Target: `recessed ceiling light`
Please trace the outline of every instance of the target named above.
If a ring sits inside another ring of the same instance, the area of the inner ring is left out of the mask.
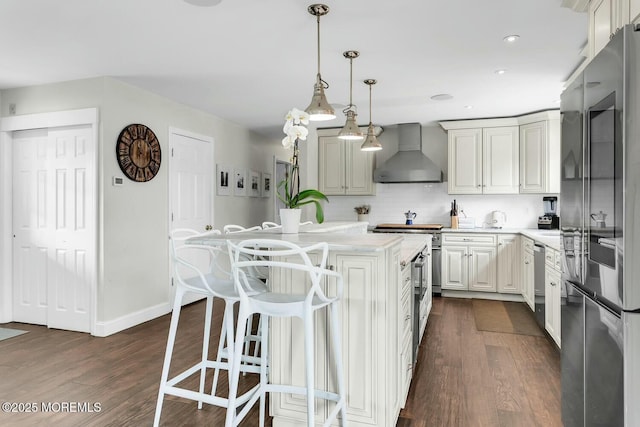
[[[467,109],[471,109],[474,107],[470,105],[465,105],[464,108]]]
[[[430,99],[435,100],[441,101],[445,100],[449,100],[453,98],[453,96],[449,94],[438,94],[430,97],[432,98]]]
[[[497,69],[496,71],[495,69],[495,74],[501,75],[505,74],[507,70],[505,69]]]
[[[521,36],[517,35],[513,34],[515,35],[509,35],[504,37],[503,40],[504,42],[509,43],[513,43],[517,41],[520,37]]]

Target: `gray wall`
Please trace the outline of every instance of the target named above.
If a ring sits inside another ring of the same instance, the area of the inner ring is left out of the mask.
[[[274,156],[288,160],[289,153],[282,149],[280,141],[268,140],[235,124],[175,102],[112,78],[105,77],[1,91],[1,116],[9,115],[9,104],[16,104],[17,114],[28,114],[97,107],[100,115],[98,150],[98,221],[98,306],[97,319],[99,323],[108,323],[157,306],[169,303],[168,225],[168,135],[170,126],[214,138],[215,162],[265,172],[272,172]],[[163,151],[163,162],[157,177],[146,183],[136,183],[125,178],[125,185],[118,187],[111,186],[112,176],[122,176],[115,155],[115,142],[120,131],[129,123],[144,123],[155,131]],[[221,228],[228,223],[251,226],[273,218],[272,198],[259,198],[228,196],[214,196],[214,227]]]

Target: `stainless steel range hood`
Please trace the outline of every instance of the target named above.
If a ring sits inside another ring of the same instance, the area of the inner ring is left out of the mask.
[[[422,149],[421,124],[417,123],[407,123],[405,124],[398,124],[398,135],[399,139],[398,148],[399,151],[385,162],[379,167],[375,169],[373,177],[374,182],[385,183],[437,182],[443,182],[443,174],[441,169],[430,159],[423,154]]]

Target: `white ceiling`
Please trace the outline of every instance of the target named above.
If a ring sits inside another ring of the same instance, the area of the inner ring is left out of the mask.
[[[280,136],[284,115],[291,107],[306,108],[310,100],[316,72],[316,21],[306,10],[313,0],[208,0],[219,5],[201,8],[180,0],[1,0],[0,5],[0,89],[101,76],[112,76],[268,135]],[[354,62],[354,103],[359,106],[359,123],[364,126],[369,121],[367,77],[379,80],[373,88],[373,122],[382,126],[413,121],[428,125],[440,120],[506,116],[559,107],[557,102],[565,80],[581,61],[580,52],[587,39],[587,15],[560,7],[560,0],[326,0],[331,13],[321,18],[322,77],[331,85],[326,94],[332,104],[349,104],[349,61],[342,56],[344,50],[358,50],[361,54]],[[513,46],[503,42],[504,35],[517,34],[521,37]],[[454,95],[450,101],[434,101],[429,97],[445,93]],[[340,126],[344,120],[340,113],[337,119],[322,126]],[[504,76],[493,73],[496,69],[506,69]]]

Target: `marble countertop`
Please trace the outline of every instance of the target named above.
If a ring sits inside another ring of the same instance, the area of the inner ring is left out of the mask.
[[[427,245],[428,241],[432,239],[432,234],[403,234],[399,233],[398,236],[402,236],[403,240],[401,246],[401,261],[408,265],[415,256]]]
[[[401,235],[387,234],[376,234],[368,233],[352,234],[344,232],[303,232],[301,227],[299,234],[284,234],[278,229],[270,229],[252,232],[245,232],[222,235],[205,235],[192,238],[188,240],[190,243],[214,245],[218,243],[223,243],[227,240],[236,241],[251,239],[270,239],[290,241],[301,246],[305,246],[320,242],[327,242],[330,250],[335,250],[359,252],[373,252],[382,251],[403,241]]]
[[[543,244],[556,250],[560,250],[560,230],[550,230],[527,228],[481,228],[459,229],[443,228],[441,232],[452,233],[480,233],[503,234],[520,234],[530,238],[537,242]]]

